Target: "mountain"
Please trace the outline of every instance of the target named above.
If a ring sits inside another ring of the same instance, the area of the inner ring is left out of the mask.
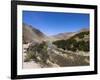
[[[56,40],[65,40],[70,38],[76,34],[83,32],[86,32],[90,30],[87,28],[82,28],[84,29],[80,29],[79,31],[74,32],[70,32],[60,33],[56,35],[53,35],[52,38],[54,38]]]
[[[23,23],[23,43],[30,42],[39,42],[39,43],[45,40],[45,41],[48,40],[54,42],[52,41],[62,40],[66,40],[75,35],[78,33],[86,31],[88,31],[90,30],[85,28],[80,30],[81,31],[74,32],[70,32],[60,33],[56,35],[48,36],[46,35],[38,29],[37,29],[33,26]]]
[[[65,40],[71,37],[72,36],[73,36],[77,33],[75,32],[67,32],[63,33],[60,33],[56,35],[51,36],[57,40],[63,40],[61,39]]]
[[[89,50],[89,41],[90,43],[89,38],[89,31],[87,30],[88,31],[83,31],[79,32],[73,36],[66,40],[58,40],[53,42],[53,44],[54,44],[59,48],[61,48],[65,50],[76,51],[84,51],[88,52]]]
[[[30,42],[40,42],[46,39],[48,37],[46,35],[39,30],[35,28],[32,26],[28,25],[24,23],[23,24],[23,43]]]
[[[84,29],[80,29],[79,32],[85,32],[89,31],[89,28],[82,28]]]

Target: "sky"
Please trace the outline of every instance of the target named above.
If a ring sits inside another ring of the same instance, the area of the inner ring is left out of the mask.
[[[81,29],[85,28],[89,28],[90,24],[89,21],[90,23],[90,18],[89,14],[77,13],[64,13],[60,12],[62,13],[58,12],[47,12],[31,11],[23,11],[23,16],[22,20],[23,18],[23,23],[25,23],[32,26],[37,29],[38,29],[44,33],[45,34],[50,36],[51,35],[55,35],[59,33],[69,32],[73,32],[78,31]]]

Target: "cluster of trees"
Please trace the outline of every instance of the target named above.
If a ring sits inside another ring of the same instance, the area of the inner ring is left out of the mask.
[[[27,55],[26,56],[27,56],[28,60],[25,61],[29,61],[29,60],[33,59],[34,61],[38,62],[39,61],[39,62],[41,61],[41,63],[44,63],[44,65],[49,57],[49,55],[47,54],[47,46],[46,43],[44,42],[40,44],[37,44],[33,46],[29,46],[29,48],[27,49]],[[40,61],[37,59],[37,57],[40,57],[41,60]]]
[[[85,31],[87,32],[81,32],[81,33],[74,35],[76,36],[70,37],[73,38],[77,37],[80,38],[84,38],[84,35],[89,35],[89,31]]]
[[[89,41],[82,41],[84,40],[80,41],[77,41],[73,39],[71,40],[61,40],[53,42],[53,44],[54,44],[59,48],[61,48],[65,50],[78,51],[76,50],[81,51],[89,51]]]
[[[84,36],[84,35],[88,35],[90,33],[88,32],[82,32],[78,34],[77,34],[69,39],[67,40],[59,40],[52,43],[54,44],[59,48],[61,48],[65,50],[78,51],[76,50],[80,51],[84,51],[88,52],[89,50],[89,41],[80,40],[80,41],[75,40],[75,37],[79,37],[80,39],[85,37]]]

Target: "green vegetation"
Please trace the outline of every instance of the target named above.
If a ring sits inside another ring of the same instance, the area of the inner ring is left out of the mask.
[[[25,60],[23,61],[27,62],[33,59],[36,61],[37,59],[36,58],[36,54],[35,56],[34,52],[29,51],[27,55],[25,56]]]
[[[25,61],[30,61],[28,60],[35,59],[33,60],[38,61],[42,63],[46,63],[46,62],[49,57],[49,55],[47,53],[47,46],[45,42],[42,42],[44,43],[33,45],[35,46],[30,46],[27,51],[27,56]],[[41,60],[39,61],[37,57],[38,56],[39,56]]]
[[[84,36],[85,35],[89,35],[89,34],[88,30],[87,32],[82,32],[78,34],[77,34],[69,39],[67,40],[59,40],[52,43],[54,44],[59,48],[61,48],[65,50],[78,51],[76,50],[81,51],[87,51],[85,52],[89,51],[89,40],[87,41],[83,40]],[[78,41],[74,38],[79,38],[81,40],[79,41]]]
[[[72,38],[76,38],[77,37],[82,39],[83,37],[84,39],[84,35],[89,35],[89,31],[85,31],[87,32],[79,32],[81,33],[74,35],[76,36],[70,37]]]

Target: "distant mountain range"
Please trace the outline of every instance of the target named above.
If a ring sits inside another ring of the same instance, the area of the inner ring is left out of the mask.
[[[56,40],[60,40],[64,39],[65,40],[76,34],[76,32],[68,32],[64,33],[60,33],[56,35],[54,35],[51,37],[58,39]]]
[[[88,31],[90,30],[85,28],[80,30],[81,31],[74,32],[70,32],[60,33],[56,35],[50,36],[48,36],[42,32],[38,29],[37,29],[33,26],[28,25],[24,23],[23,24],[23,43],[28,42],[41,42],[45,40],[53,41],[60,40],[64,40],[68,39],[76,34],[80,33],[81,32]]]

